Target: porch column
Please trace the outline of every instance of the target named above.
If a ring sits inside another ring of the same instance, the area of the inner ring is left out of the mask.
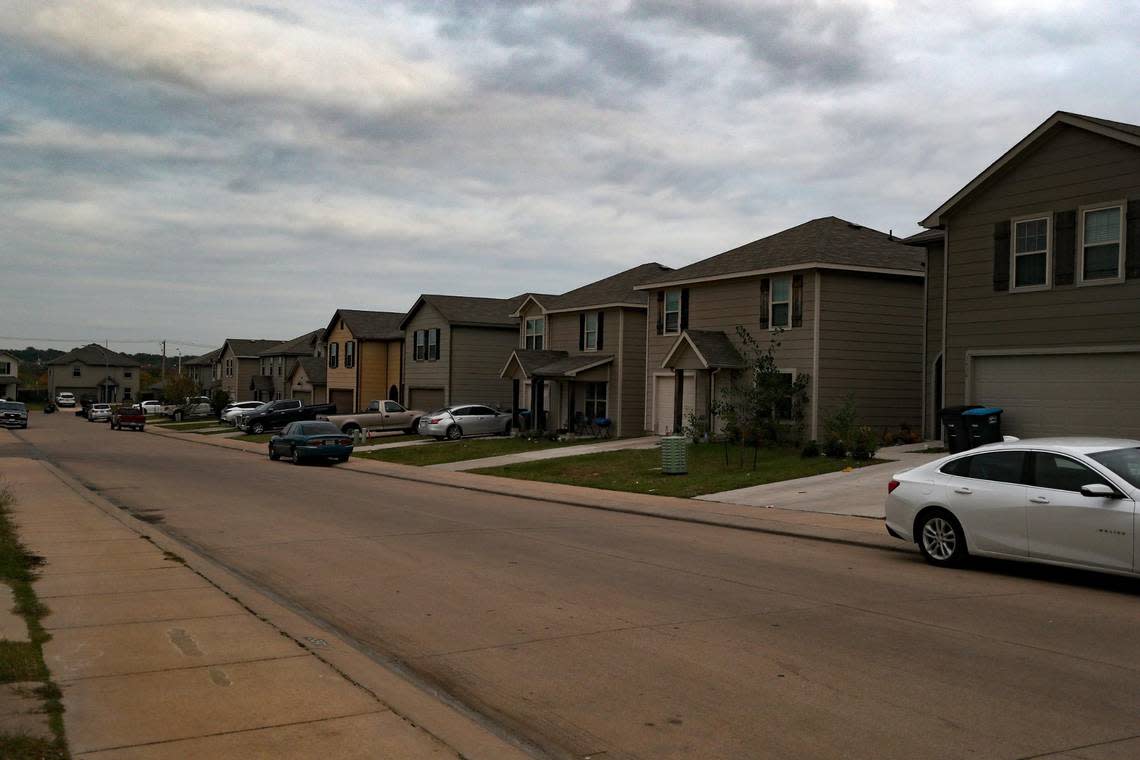
[[[541,430],[545,429],[545,418],[544,402],[543,398],[544,394],[544,380],[540,377],[535,376],[532,380],[532,392],[533,398],[532,402],[531,417],[534,430]]]
[[[567,380],[567,415],[565,427],[574,432],[573,427],[575,419],[575,380]]]
[[[520,427],[519,420],[519,408],[520,386],[520,381],[517,377],[512,380],[512,425],[517,428]]]
[[[675,369],[675,387],[673,428],[672,433],[676,435],[680,434],[684,427],[683,418],[684,376],[684,369]]]

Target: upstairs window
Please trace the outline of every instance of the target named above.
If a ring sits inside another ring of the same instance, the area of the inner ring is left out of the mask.
[[[792,277],[788,275],[771,278],[771,295],[769,307],[769,327],[773,329],[790,327],[791,323]]]
[[[1079,216],[1080,242],[1078,251],[1080,279],[1082,283],[1118,282],[1123,280],[1124,264],[1124,223],[1123,202],[1110,205],[1081,209]]]
[[[337,368],[339,365],[339,344],[335,342],[329,343],[328,352],[328,368]]]
[[[439,342],[440,330],[436,328],[427,331],[427,359],[430,361],[438,360],[440,357],[440,349]]]
[[[584,350],[597,350],[598,346],[598,312],[589,312],[584,315],[583,336]]]
[[[81,377],[82,371],[81,366],[77,365],[72,367],[72,377],[76,378]]]
[[[426,351],[426,330],[417,330],[414,334],[414,361],[422,361],[427,358]]]
[[[0,375],[11,375],[11,362],[0,362]]]
[[[681,326],[682,297],[680,289],[665,290],[664,305],[664,326],[663,335],[680,334]]]
[[[542,316],[537,318],[527,318],[525,325],[525,348],[529,350],[543,350],[544,346],[544,334],[545,320]]]
[[[1013,280],[1011,290],[1042,289],[1048,287],[1049,264],[1050,220],[1049,216],[1040,216],[1013,221],[1011,272]]]
[[[346,341],[344,347],[344,364],[346,368],[351,368],[355,366],[355,341]]]

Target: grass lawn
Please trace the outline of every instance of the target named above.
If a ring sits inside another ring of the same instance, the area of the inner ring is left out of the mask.
[[[248,434],[235,437],[229,440],[234,440],[258,443],[265,443],[278,434],[274,433],[264,433],[262,434]]]
[[[18,540],[8,512],[13,500],[9,492],[0,483],[0,580],[12,586],[16,602],[15,611],[27,620],[30,642],[0,641],[0,683],[39,682],[40,686],[32,689],[40,698],[55,738],[51,741],[0,731],[0,756],[8,760],[62,760],[68,756],[63,730],[61,695],[57,686],[50,682],[41,647],[50,637],[39,622],[49,611],[37,599],[32,586],[35,578],[34,569],[42,560],[29,554]]]
[[[232,434],[236,432],[241,433],[240,429],[227,425],[225,430],[210,430],[206,433],[207,429],[195,431],[199,434],[208,436],[215,435]],[[213,427],[220,427],[220,425],[216,425]]]
[[[354,456],[402,464],[422,466],[490,457],[523,452],[589,443],[581,440],[563,442],[542,440],[533,442],[522,438],[496,438],[463,439],[459,441],[444,441],[427,445],[396,448],[359,453]],[[399,440],[411,439],[408,435]]]
[[[688,446],[689,475],[665,475],[661,473],[661,453],[659,449],[625,450],[537,461],[476,470],[477,473],[606,489],[681,497],[689,497],[820,474],[877,463],[884,460],[860,462],[822,457],[803,459],[797,449],[760,449],[755,470],[751,470],[753,450],[744,448],[744,463],[740,466],[736,447],[729,448],[729,462],[726,467],[724,447],[718,443]]]
[[[190,432],[213,427],[219,427],[221,423],[212,420],[177,423],[157,423],[155,426],[178,432]]]

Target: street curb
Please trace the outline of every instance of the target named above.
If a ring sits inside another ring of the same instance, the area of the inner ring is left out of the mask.
[[[801,530],[686,514],[665,512],[658,509],[617,506],[558,496],[519,492],[519,480],[462,472],[428,470],[410,465],[376,462],[387,468],[400,468],[396,471],[378,471],[360,461],[351,460],[347,463],[338,465],[338,469],[376,477],[387,477],[400,480],[454,488],[479,493],[528,499],[567,506],[718,527],[892,552],[913,553],[917,551],[911,544],[889,538],[884,525],[882,539],[822,534],[818,531],[830,529],[813,526],[815,530]],[[192,433],[179,433],[148,428],[147,432],[197,443],[262,456],[264,449],[246,448],[261,445],[235,441],[229,446],[221,441],[195,440]],[[444,475],[479,479],[487,483],[457,483],[440,477]],[[503,486],[493,487],[491,482],[503,482]],[[850,519],[870,520],[878,518],[854,517]],[[212,436],[197,436],[201,439],[208,439]],[[602,494],[610,492],[595,488]]]

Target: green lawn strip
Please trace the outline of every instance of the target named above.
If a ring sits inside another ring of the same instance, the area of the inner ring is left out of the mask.
[[[726,466],[724,445],[704,444],[688,446],[688,475],[666,475],[661,472],[661,453],[659,449],[622,450],[536,461],[475,470],[476,473],[621,491],[680,497],[690,497],[838,471],[847,468],[879,463],[883,460],[860,462],[819,457],[803,459],[797,449],[761,449],[758,454],[756,468],[752,469],[753,449],[743,448],[743,464],[737,447],[729,447]]]
[[[245,441],[247,442],[262,443],[267,442],[277,434],[275,433],[266,433],[262,434],[248,434],[235,437],[229,440]]]
[[[240,429],[227,425],[225,430],[209,430],[207,429],[195,431],[198,434],[207,436],[240,433]]]
[[[43,707],[56,738],[52,741],[23,736],[0,734],[0,756],[8,760],[55,760],[68,758],[62,715],[63,710],[58,687],[50,682],[41,647],[50,638],[40,622],[48,610],[37,598],[32,587],[35,576],[33,570],[43,559],[28,553],[19,541],[10,516],[10,508],[14,497],[0,484],[0,579],[12,587],[16,603],[15,611],[26,619],[30,642],[0,642],[0,683],[38,681],[43,684],[36,691],[43,701]]]
[[[179,432],[193,432],[202,429],[216,427],[223,423],[213,420],[202,421],[177,423],[153,423],[158,427]]]
[[[423,466],[505,455],[561,447],[591,443],[591,441],[568,441],[530,440],[522,438],[474,438],[457,441],[446,441],[428,445],[391,448],[359,453],[354,456],[402,464]]]

